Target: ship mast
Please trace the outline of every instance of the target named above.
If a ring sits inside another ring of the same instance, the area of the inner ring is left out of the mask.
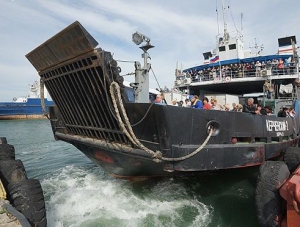
[[[139,48],[143,50],[143,52],[142,57],[144,61],[144,66],[142,67],[140,63],[141,62],[136,61],[135,64],[135,88],[134,86],[135,102],[138,103],[148,103],[149,101],[149,71],[151,67],[151,64],[147,61],[150,57],[147,51],[151,48],[155,47],[154,46],[150,44],[150,38],[138,32],[135,32],[132,36],[132,40],[136,45],[140,45],[141,43],[146,42],[147,43]]]
[[[222,0],[222,11],[223,15],[224,27],[224,35],[223,40],[224,42],[228,42],[229,38],[229,34],[227,28],[226,16],[226,12],[224,0]]]

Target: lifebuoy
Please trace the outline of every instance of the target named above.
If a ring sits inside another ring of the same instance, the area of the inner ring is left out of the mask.
[[[217,76],[214,80],[215,83],[219,83],[220,81],[220,80]]]
[[[228,76],[226,77],[225,78],[225,82],[230,82],[230,77]]]

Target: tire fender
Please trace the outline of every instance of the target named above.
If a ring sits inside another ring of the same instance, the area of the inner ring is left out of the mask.
[[[267,161],[260,166],[259,173],[257,180],[257,184],[255,192],[255,203],[257,214],[258,221],[261,227],[280,227],[281,221],[285,212],[285,201],[280,195],[278,190],[289,177],[290,176],[290,172],[287,166],[284,162],[280,161]]]

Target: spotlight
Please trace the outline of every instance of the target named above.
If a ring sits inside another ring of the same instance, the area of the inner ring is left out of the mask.
[[[138,32],[136,32],[132,35],[132,39],[133,41],[136,45],[140,45],[143,41],[147,42],[148,45],[150,42],[150,38],[149,38],[146,36]]]
[[[140,33],[137,32],[133,34],[132,37],[133,42],[137,45],[139,45],[143,42],[143,38]]]

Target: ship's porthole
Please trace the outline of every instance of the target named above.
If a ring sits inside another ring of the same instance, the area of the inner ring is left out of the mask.
[[[212,137],[213,136],[217,136],[220,132],[220,126],[219,122],[215,120],[212,120],[208,122],[206,126],[207,134],[209,134],[210,130],[213,129]]]

